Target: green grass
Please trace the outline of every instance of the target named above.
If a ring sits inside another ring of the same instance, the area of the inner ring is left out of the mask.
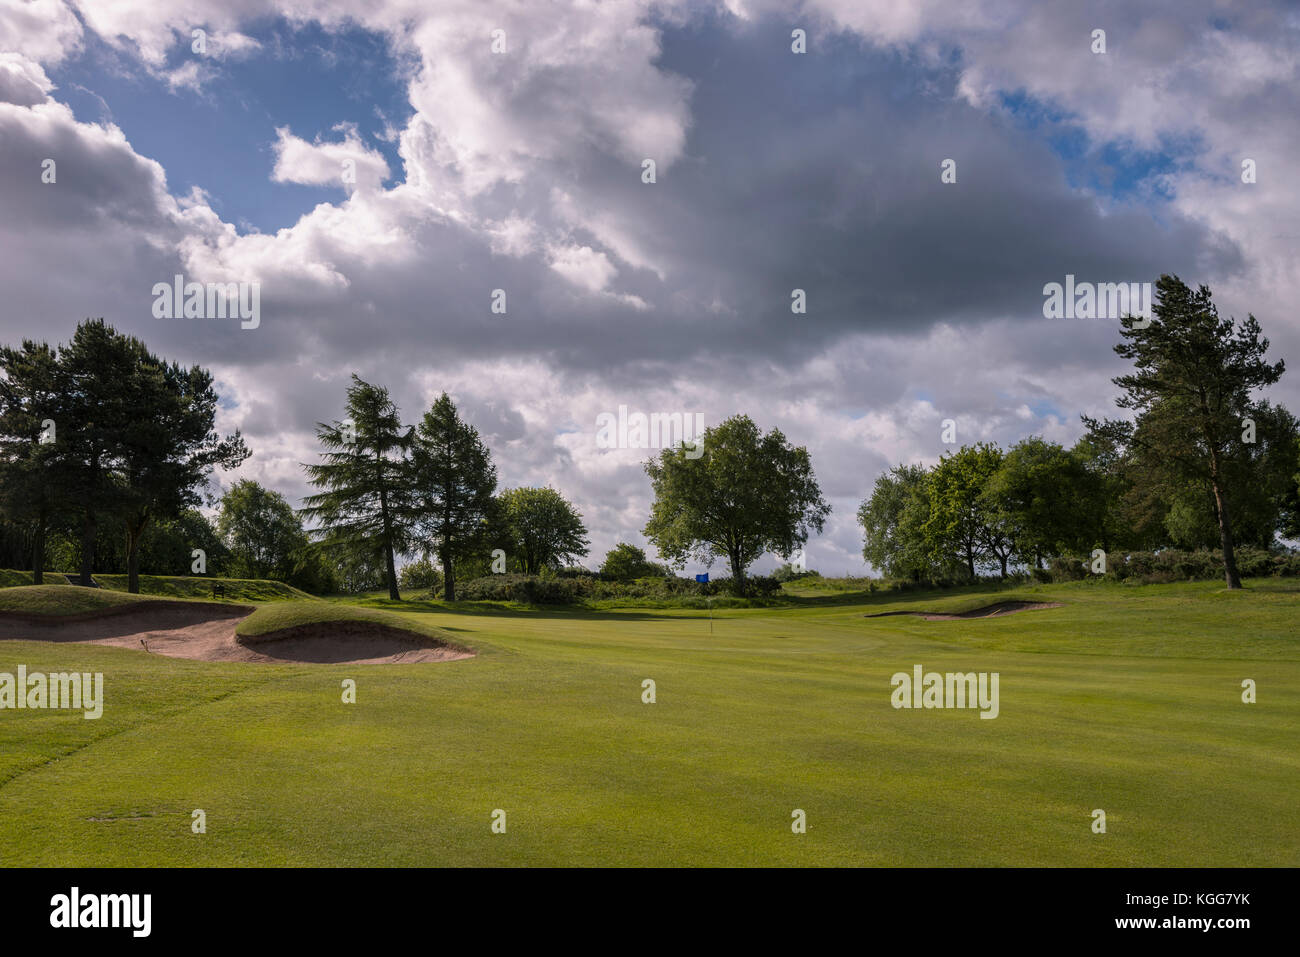
[[[0,711],[0,860],[9,865],[805,865],[1300,866],[1300,628],[1300,582],[1263,579],[1231,594],[1214,582],[1138,587],[1089,582],[978,592],[813,597],[780,608],[715,610],[711,629],[705,611],[647,609],[536,611],[423,603],[387,611],[414,626],[442,629],[479,653],[474,659],[426,665],[240,665],[183,661],[110,647],[0,641],[0,671],[103,671],[106,703],[102,720],[56,711]],[[990,722],[970,710],[893,710],[889,677],[916,664],[938,671],[998,671],[1001,715]],[[959,610],[1010,598],[1064,602],[1063,607],[982,620],[940,622],[864,615],[889,610]],[[1241,703],[1241,681],[1258,683],[1258,704]],[[794,808],[807,811],[807,834],[790,833]],[[191,834],[191,811],[206,811],[207,834]],[[1107,834],[1090,832],[1095,808],[1107,811]],[[492,834],[491,813],[506,810],[508,833]],[[356,680],[356,704],[342,704],[340,684]],[[657,682],[657,704],[640,700],[646,677]]]
[[[0,569],[0,588],[14,587],[33,584],[33,575],[32,571],[10,570]],[[44,584],[67,584],[67,577],[61,573],[46,571],[44,575]]]
[[[235,632],[239,638],[253,639],[266,637],[283,630],[302,626],[341,622],[362,622],[385,626],[417,635],[431,637],[453,644],[457,643],[451,634],[433,626],[424,619],[377,610],[330,602],[313,601],[309,602],[285,602],[263,605],[239,623]]]
[[[28,616],[65,616],[112,610],[122,606],[149,601],[146,597],[79,586],[45,584],[40,586],[28,585],[0,588],[0,612]]]
[[[318,600],[313,596],[292,586],[277,581],[240,579],[203,576],[163,576],[141,575],[139,579],[140,594],[174,598],[198,598],[213,600],[213,583],[224,585],[225,600],[239,602],[260,602]],[[92,577],[104,590],[127,593],[128,575],[97,574]],[[32,571],[0,570],[0,587],[13,587],[32,584]],[[67,585],[68,581],[63,573],[45,572],[46,584]]]
[[[175,598],[198,598],[213,600],[213,583],[224,585],[224,600],[238,602],[309,601],[317,600],[311,595],[292,586],[276,581],[238,579],[214,577],[152,576],[140,575],[140,593]],[[107,589],[127,591],[127,575],[95,574],[95,581]]]

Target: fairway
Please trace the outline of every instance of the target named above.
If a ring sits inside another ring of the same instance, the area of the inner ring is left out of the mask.
[[[477,653],[472,659],[411,665],[240,664],[169,659],[134,650],[67,643],[0,641],[0,672],[104,672],[104,717],[94,722],[73,711],[0,711],[0,862],[8,866],[475,865],[1296,866],[1300,861],[1295,823],[1300,777],[1300,583],[1269,579],[1229,593],[1218,582],[1138,587],[1089,582],[998,591],[808,599],[796,606],[716,611],[683,610],[541,611],[377,603],[419,628],[438,628]],[[1001,708],[993,721],[972,710],[898,710],[891,706],[891,676],[920,664],[926,671],[999,672]],[[987,618],[937,621],[880,611],[964,611],[1009,599],[1062,605]],[[1242,703],[1244,679],[1257,682],[1258,703]],[[344,679],[356,681],[356,703],[341,700]],[[794,810],[806,812],[807,832],[792,833]],[[196,808],[206,814],[206,834],[190,830]],[[1106,833],[1092,832],[1096,809],[1106,811]],[[506,833],[493,833],[492,814],[505,811]],[[655,703],[643,703],[643,680],[655,682]]]

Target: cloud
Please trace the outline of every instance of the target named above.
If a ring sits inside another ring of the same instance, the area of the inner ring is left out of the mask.
[[[26,107],[33,106],[47,101],[49,93],[54,87],[39,64],[29,60],[21,54],[3,51],[0,55],[0,102]]]
[[[276,128],[277,142],[272,146],[276,159],[272,177],[274,181],[345,188],[370,189],[378,188],[389,175],[389,168],[381,153],[364,145],[354,125],[338,124],[333,130],[344,134],[342,142],[321,142],[319,137],[313,144],[293,135],[287,127]]]
[[[69,5],[59,0],[23,0],[0,4],[0,51],[22,51],[25,57],[46,65],[57,64],[81,50],[83,31],[81,25]]]
[[[295,497],[307,491],[298,464],[314,457],[313,423],[339,416],[350,371],[390,387],[410,422],[445,388],[490,442],[505,484],[555,484],[587,515],[598,557],[618,540],[638,542],[649,504],[642,450],[597,449],[595,417],[622,404],[648,412],[701,411],[709,425],[742,411],[807,447],[835,511],[826,534],[808,548],[812,568],[862,571],[854,509],[881,468],[940,456],[940,421],[955,418],[960,440],[1011,443],[1033,432],[1067,443],[1079,436],[1078,414],[1111,412],[1114,324],[1043,320],[1041,287],[1070,273],[1090,281],[1145,281],[1169,269],[1213,284],[1227,311],[1255,310],[1282,355],[1300,345],[1291,303],[1300,287],[1296,228],[1300,197],[1288,173],[1300,144],[1296,32],[1276,28],[1286,15],[1265,4],[1101,5],[1088,11],[1073,4],[808,2],[795,17],[784,4],[512,3],[348,4],[121,0],[78,7],[89,32],[173,87],[200,86],[222,60],[184,57],[194,24],[229,38],[226,58],[267,56],[252,34],[265,17],[379,33],[400,56],[412,117],[392,132],[400,169],[346,123],[308,142],[296,117],[275,117],[274,182],[339,187],[345,161],[355,163],[357,187],[267,234],[236,230],[202,188],[172,193],[163,166],[137,151],[118,126],[78,122],[50,79],[88,40],[63,3],[0,7],[0,75],[0,278],[8,298],[4,337],[66,338],[78,318],[100,314],[168,356],[212,366],[230,403],[222,419],[245,430],[256,453],[242,471]],[[260,281],[263,319],[260,329],[152,319],[148,290],[179,271],[198,281]],[[1131,191],[1111,191],[1074,176],[1080,167],[1100,181],[1149,167]],[[809,30],[809,53],[790,52],[793,25]],[[43,158],[58,160],[57,185],[38,183]],[[1108,29],[1105,58],[1088,49],[1096,25]],[[508,290],[508,315],[490,313],[495,288]],[[1258,183],[1241,183],[1241,160],[1257,160]],[[789,311],[793,288],[807,292],[808,314]],[[641,159],[657,160],[658,182],[641,182]],[[943,159],[957,161],[957,183],[940,181]],[[494,29],[505,30],[505,53],[491,52]],[[1295,405],[1298,389],[1285,380],[1280,397]]]

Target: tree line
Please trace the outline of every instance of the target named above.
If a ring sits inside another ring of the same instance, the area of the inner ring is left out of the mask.
[[[401,600],[397,558],[410,553],[437,559],[446,599],[454,601],[459,570],[476,577],[492,570],[537,573],[545,566],[566,564],[589,553],[587,533],[580,512],[553,488],[513,488],[497,493],[497,470],[477,430],[462,419],[452,399],[444,392],[415,426],[405,425],[386,388],[366,382],[354,374],[346,398],[346,419],[317,424],[316,434],[322,446],[321,461],[304,466],[310,483],[318,491],[306,498],[302,514],[316,523],[315,540],[327,553],[366,556],[381,564],[383,581],[392,600]]]
[[[307,497],[302,513],[316,523],[315,540],[326,551],[373,556],[382,566],[390,599],[401,600],[397,560],[404,554],[421,554],[404,576],[413,587],[429,587],[437,573],[445,599],[455,601],[457,577],[513,572],[531,575],[563,567],[588,554],[588,536],[580,513],[553,488],[512,488],[496,494],[497,475],[490,451],[444,392],[416,426],[405,425],[387,390],[354,376],[346,398],[346,419],[317,424],[322,461],[304,466],[317,493]],[[778,429],[764,435],[747,416],[739,415],[703,432],[703,451],[681,444],[644,464],[656,497],[644,533],[668,562],[680,568],[692,557],[709,563],[720,557],[728,561],[737,590],[745,592],[745,569],[764,553],[772,551],[788,556],[821,528],[830,509],[821,498],[806,449],[792,447]],[[612,577],[671,573],[670,567],[648,562],[642,550],[621,542],[606,557],[604,567]]]
[[[214,428],[217,397],[208,371],[167,362],[99,320],[86,320],[64,347],[31,342],[0,351],[0,563],[32,568],[39,583],[46,560],[80,568],[84,579],[100,565],[123,565],[136,592],[141,564],[177,574],[187,546],[207,553],[215,569],[286,580],[313,591],[385,589],[400,601],[399,559],[419,555],[406,579],[427,582],[436,570],[446,598],[455,599],[457,580],[508,571],[532,575],[585,558],[590,546],[581,513],[554,488],[499,488],[490,450],[444,392],[415,424],[406,424],[385,388],[352,376],[342,419],[316,425],[320,460],[303,466],[313,490],[297,512],[277,493],[244,479],[207,504],[219,507],[215,526],[198,509],[213,470],[235,468],[250,455],[240,435],[219,436]],[[987,443],[962,446],[929,467],[902,463],[880,476],[859,511],[866,560],[887,575],[912,579],[973,578],[985,567],[1000,573],[1095,549],[1219,548],[1229,587],[1241,587],[1233,549],[1242,543],[1272,549],[1280,538],[1300,536],[1300,431],[1292,414],[1255,394],[1280,379],[1285,365],[1267,361],[1268,342],[1253,315],[1241,323],[1220,317],[1207,287],[1192,290],[1174,275],[1158,280],[1150,319],[1123,318],[1116,352],[1133,363],[1133,372],[1114,378],[1125,419],[1084,419],[1086,433],[1071,449],[1035,436],[1004,450]],[[807,454],[775,428],[764,434],[747,415],[733,415],[688,446],[664,449],[644,464],[654,497],[643,533],[667,565],[652,564],[641,550],[622,541],[605,559],[611,575],[670,574],[690,560],[727,563],[735,590],[744,595],[748,566],[767,552],[788,559],[823,527],[829,512]]]
[[[70,342],[57,348],[27,339],[21,346],[0,348],[0,510],[7,523],[4,539],[28,546],[27,562],[40,583],[50,534],[74,541],[82,581],[94,573],[102,529],[119,532],[130,589],[137,592],[141,549],[149,532],[161,522],[183,523],[201,500],[201,491],[214,468],[235,468],[249,455],[239,433],[220,437],[213,427],[218,398],[208,371],[159,359],[138,339],[118,333],[100,319],[81,322]]]
[[[1133,413],[1132,418],[1113,420],[1084,417],[1086,435],[1070,449],[1034,436],[1004,450],[986,442],[962,447],[930,467],[902,463],[880,476],[857,514],[864,533],[863,557],[887,575],[909,579],[974,578],[981,568],[995,568],[1004,578],[1012,564],[1041,568],[1046,560],[1101,551],[1219,548],[1229,588],[1241,587],[1234,551],[1241,544],[1274,549],[1279,538],[1300,538],[1300,430],[1292,413],[1254,394],[1281,379],[1285,364],[1266,361],[1268,342],[1253,315],[1240,323],[1219,316],[1207,286],[1192,290],[1175,276],[1158,280],[1151,319],[1123,318],[1117,353],[1133,362],[1135,371],[1112,380],[1122,390],[1116,405]]]

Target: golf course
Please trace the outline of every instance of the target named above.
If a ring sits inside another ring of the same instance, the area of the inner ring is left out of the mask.
[[[1300,861],[1294,818],[1300,776],[1300,580],[1266,577],[1229,591],[1221,581],[1144,585],[1093,582],[906,592],[801,590],[796,582],[763,607],[533,607],[501,603],[310,599],[290,590],[230,587],[224,604],[197,590],[152,598],[59,584],[0,588],[0,673],[103,673],[103,714],[95,721],[74,710],[0,710],[0,864],[8,866],[633,866],[1297,866]],[[242,660],[201,660],[168,653],[164,631],[137,642],[131,621],[182,615],[220,625],[223,647],[266,648],[282,636],[303,647],[345,633],[353,647],[372,635],[456,653],[411,663],[384,644],[385,660],[301,660],[260,652]],[[994,721],[969,708],[908,709],[891,705],[891,675],[925,671],[999,674],[1001,702]],[[933,620],[924,614],[969,612],[998,604],[1001,614]],[[1257,688],[1254,703],[1242,701],[1247,679]]]

